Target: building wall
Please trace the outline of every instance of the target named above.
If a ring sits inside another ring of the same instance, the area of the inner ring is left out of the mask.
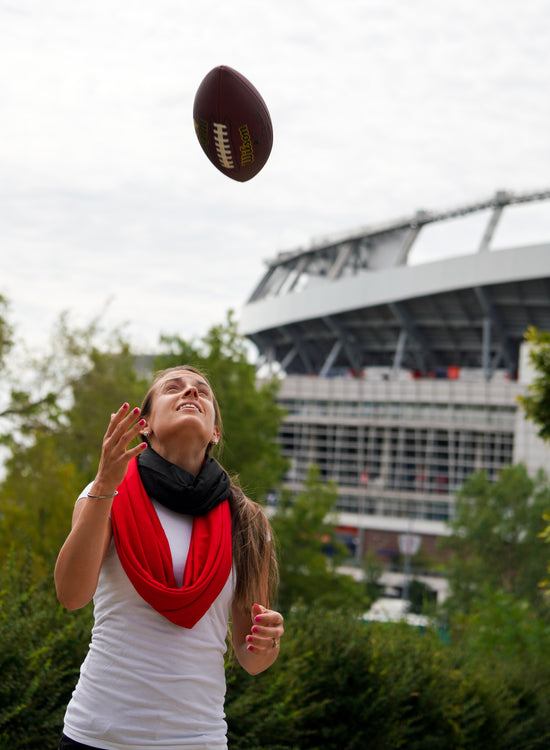
[[[520,385],[501,376],[487,383],[475,372],[454,374],[452,378],[415,378],[406,372],[393,379],[383,370],[370,370],[361,378],[323,378],[293,376],[283,379],[278,399],[288,412],[279,435],[283,453],[291,461],[285,484],[291,488],[299,489],[311,463],[318,464],[322,478],[335,481],[339,489],[338,511],[359,519],[359,526],[384,528],[383,519],[401,519],[403,529],[410,518],[418,524],[439,524],[440,531],[453,514],[455,492],[472,472],[484,468],[493,479],[502,468],[513,462]]]
[[[524,460],[531,474],[542,468],[550,469],[550,448],[536,436],[536,427],[526,420],[517,399],[532,381],[533,373],[529,371],[527,355],[523,354],[519,380],[513,382],[500,372],[489,381],[484,380],[480,371],[453,372],[451,377],[416,378],[410,372],[402,372],[393,377],[390,371],[380,368],[365,371],[362,377],[334,377],[287,376],[283,379],[277,401],[288,411],[279,435],[283,453],[291,461],[284,485],[299,492],[311,463],[318,464],[323,479],[336,481],[339,493],[337,508],[343,535],[359,560],[370,550],[388,566],[399,553],[399,535],[410,533],[421,536],[421,554],[436,560],[445,555],[438,548],[439,537],[449,534],[448,521],[453,518],[455,493],[472,472],[483,468],[493,480],[505,466]]]

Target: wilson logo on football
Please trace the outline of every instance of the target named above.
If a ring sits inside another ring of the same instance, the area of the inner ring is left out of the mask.
[[[250,135],[249,130],[247,125],[244,125],[239,128],[239,132],[242,140],[242,144],[240,148],[241,154],[241,166],[244,166],[246,164],[251,164],[254,160],[254,152]]]

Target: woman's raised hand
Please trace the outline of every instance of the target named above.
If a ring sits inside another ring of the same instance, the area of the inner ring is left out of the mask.
[[[123,480],[130,460],[141,453],[146,449],[147,445],[144,441],[134,448],[128,449],[129,444],[141,432],[146,420],[139,420],[140,409],[137,407],[131,410],[128,403],[124,403],[116,413],[111,415],[111,420],[103,439],[101,456],[98,471],[93,484],[93,494],[110,494],[114,493]]]

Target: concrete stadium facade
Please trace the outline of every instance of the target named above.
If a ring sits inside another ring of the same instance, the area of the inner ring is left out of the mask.
[[[500,192],[489,200],[437,213],[419,211],[413,216],[275,256],[241,312],[241,330],[257,345],[261,364],[283,373],[279,400],[288,412],[279,439],[290,464],[285,485],[299,491],[310,463],[318,464],[323,478],[335,480],[339,489],[338,510],[342,533],[356,549],[358,558],[370,549],[389,561],[399,552],[399,537],[420,536],[424,553],[435,555],[437,538],[448,533],[447,521],[452,518],[455,492],[470,473],[483,467],[493,479],[504,466],[523,460],[532,471],[548,464],[549,452],[519,408],[516,397],[525,391],[531,376],[522,340],[529,325],[550,331],[550,242],[493,249],[491,242],[504,213],[521,204],[550,201],[550,190],[522,195]],[[476,213],[488,216],[474,253],[413,265],[408,261],[424,228]]]

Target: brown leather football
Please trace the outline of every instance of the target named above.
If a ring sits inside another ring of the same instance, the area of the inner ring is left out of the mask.
[[[202,81],[195,95],[193,114],[195,129],[199,142],[208,158],[217,169],[232,179],[242,182],[249,180],[259,172],[267,162],[273,143],[273,132],[270,114],[262,97],[254,86],[240,73],[228,66],[218,66],[209,72]]]

